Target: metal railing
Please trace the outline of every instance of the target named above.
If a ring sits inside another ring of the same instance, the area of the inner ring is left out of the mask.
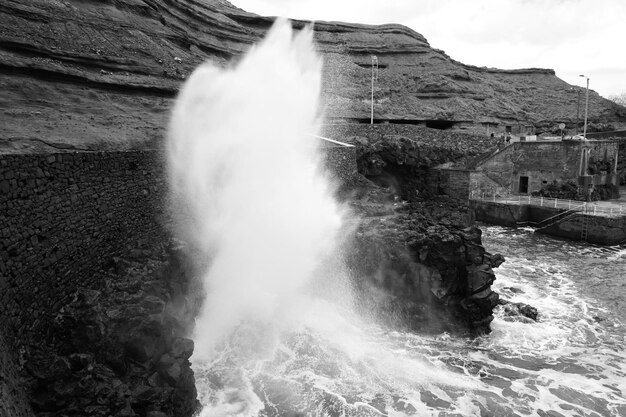
[[[494,194],[490,195],[485,193],[473,192],[469,195],[471,200],[488,201],[505,204],[528,205],[570,210],[583,213],[587,215],[595,215],[607,217],[620,217],[626,215],[626,205],[617,202],[607,201],[587,202],[576,200],[562,199],[521,195],[502,195]]]

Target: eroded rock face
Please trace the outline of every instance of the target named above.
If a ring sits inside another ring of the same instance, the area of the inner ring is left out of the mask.
[[[92,149],[123,149],[159,146],[167,121],[167,114],[180,85],[196,66],[207,60],[221,67],[240,56],[270,28],[273,19],[245,12],[222,0],[114,0],[96,2],[32,0],[26,3],[18,0],[6,0],[0,7],[0,113],[4,123],[0,138],[4,140],[4,151],[20,151],[53,147]],[[482,123],[532,124],[549,128],[559,121],[574,126],[577,102],[576,92],[549,69],[506,70],[472,67],[453,60],[442,51],[433,49],[421,34],[400,25],[375,26],[332,22],[315,22],[315,40],[324,57],[323,93],[327,118],[370,120],[371,55],[378,56],[379,72],[374,94],[374,118],[381,119],[478,126]],[[626,123],[626,110],[592,92],[589,97],[590,122],[612,123],[616,126]],[[295,27],[302,27],[306,22],[294,21]]]
[[[445,225],[437,221],[431,214],[432,210],[445,210],[443,204],[449,205],[449,201],[433,202],[434,205],[415,203],[386,203],[384,207],[379,206],[372,210],[372,201],[364,204],[356,203],[352,206],[362,210],[359,214],[363,217],[356,232],[353,253],[349,260],[350,267],[359,278],[356,282],[370,307],[377,307],[385,315],[398,319],[395,324],[404,324],[416,330],[431,332],[451,331],[464,333],[469,329],[472,334],[489,333],[489,324],[493,319],[492,310],[498,303],[498,294],[490,289],[495,277],[492,268],[497,267],[503,260],[502,255],[490,255],[481,244],[480,230],[470,226],[467,221],[457,221],[464,216],[457,214]]]
[[[500,254],[491,255],[482,245],[480,229],[472,226],[466,203],[434,193],[428,182],[428,168],[443,161],[480,152],[482,144],[466,145],[471,141],[441,132],[436,133],[413,129],[414,137],[398,136],[383,129],[373,129],[365,135],[357,130],[351,138],[357,149],[359,172],[376,181],[377,185],[363,177],[351,190],[341,190],[351,198],[347,202],[360,220],[356,226],[355,241],[348,263],[358,278],[356,282],[369,306],[374,305],[389,317],[418,330],[470,332],[474,334],[488,333],[494,307],[498,306],[499,296],[490,287],[496,277],[493,270],[505,260]],[[420,140],[419,136],[428,137],[428,141]]]
[[[151,415],[170,416],[190,416],[196,411],[197,405],[195,382],[189,359],[193,352],[193,342],[185,336],[194,314],[194,301],[189,299],[184,303],[188,289],[184,273],[176,269],[176,252],[170,244],[145,245],[139,248],[129,248],[123,257],[113,258],[110,265],[110,279],[100,288],[79,288],[74,295],[73,300],[59,311],[49,331],[50,336],[38,344],[30,343],[24,346],[21,356],[31,406],[38,416],[66,415],[71,416],[140,416]]]

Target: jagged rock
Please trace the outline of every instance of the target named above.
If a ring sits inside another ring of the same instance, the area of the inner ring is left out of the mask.
[[[523,319],[530,319],[529,322],[537,322],[539,314],[537,309],[534,307],[524,303],[517,303],[511,302],[507,300],[500,300],[500,305],[505,316],[511,318],[517,318],[526,321]]]
[[[42,352],[40,352],[26,362],[25,366],[31,376],[39,380],[46,381],[52,381],[65,378],[71,374],[72,368],[69,361],[64,357],[53,354],[47,355]]]
[[[372,129],[367,136],[360,136],[356,143],[359,172],[373,175],[378,186],[368,181],[356,181],[358,190],[347,190],[346,194],[353,196],[349,204],[361,217],[355,235],[355,247],[347,262],[365,282],[356,282],[365,296],[370,296],[385,314],[401,318],[412,327],[424,330],[468,329],[475,334],[488,333],[494,307],[499,303],[499,296],[490,288],[496,276],[492,270],[505,260],[501,255],[488,253],[482,245],[480,229],[472,226],[465,203],[448,198],[440,198],[432,194],[428,173],[429,164],[452,156],[451,150],[463,139],[452,136],[435,144],[404,138],[387,140],[384,130]],[[390,202],[378,187],[393,184],[397,197],[406,201],[400,204]],[[378,161],[373,169],[370,161]],[[386,182],[380,182],[381,175],[386,178]]]
[[[168,415],[167,414],[160,411],[148,411],[146,415],[146,417],[168,417]]]
[[[189,359],[193,353],[194,349],[194,343],[191,339],[185,338],[175,338],[172,344],[171,354],[176,358]]]

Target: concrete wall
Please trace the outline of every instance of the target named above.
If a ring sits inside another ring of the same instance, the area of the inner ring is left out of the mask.
[[[520,223],[528,221],[529,217],[529,205],[520,205],[504,204],[492,202],[473,200],[469,200],[469,207],[472,214],[472,218],[477,221],[504,226],[516,227]]]
[[[587,138],[600,139],[621,138],[626,138],[626,130],[619,130],[617,131],[601,132],[597,132],[587,133]]]
[[[537,232],[573,240],[581,240],[583,221],[587,222],[587,242],[603,245],[616,245],[626,242],[626,216],[616,217],[609,217],[585,215],[578,213],[568,213],[566,209],[512,204],[505,204],[486,201],[470,200],[469,204],[471,215],[474,220],[491,224],[514,227],[521,225],[542,225],[541,222],[547,223],[546,227],[538,227]],[[563,219],[550,225],[551,219],[561,213]]]
[[[568,218],[563,221],[544,229],[539,230],[539,232],[572,240],[580,240],[583,220],[587,222],[587,242],[602,245],[615,245],[624,243],[626,240],[626,216],[618,217],[585,216],[586,220],[581,213]]]
[[[472,172],[471,170],[449,169],[432,169],[433,185],[433,191],[437,194],[445,194],[452,197],[460,199],[468,199],[470,195]]]
[[[577,181],[580,172],[581,154],[582,149],[589,149],[589,160],[606,160],[613,161],[618,152],[618,144],[610,141],[563,141],[561,142],[526,142],[514,143],[504,149],[478,166],[476,170],[486,172],[491,180],[495,181],[513,193],[519,193],[520,177],[524,176],[528,177],[528,192],[538,191],[544,186],[554,181],[561,182],[570,180]]]

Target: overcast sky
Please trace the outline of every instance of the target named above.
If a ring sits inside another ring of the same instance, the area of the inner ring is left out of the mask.
[[[626,92],[626,0],[242,0],[229,0],[235,5],[247,11],[267,16],[281,16],[311,20],[321,20],[376,24],[389,23],[400,23],[410,27],[425,37],[432,47],[445,51],[451,58],[467,64],[508,69],[537,67],[554,69],[558,77],[571,84],[585,86],[585,81],[579,74],[590,76],[590,88],[605,97]]]

